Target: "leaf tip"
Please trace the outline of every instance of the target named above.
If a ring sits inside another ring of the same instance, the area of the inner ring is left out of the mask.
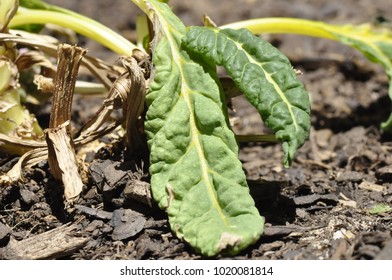
[[[242,236],[226,232],[223,232],[221,235],[218,243],[217,246],[218,251],[222,251],[234,249],[238,247],[238,245],[242,243],[243,239],[243,237]]]
[[[283,164],[285,168],[289,168],[291,165],[296,153],[297,148],[299,147],[298,143],[296,143],[298,141],[291,141],[289,142],[283,142],[282,144],[282,148],[284,153],[284,157]],[[296,142],[294,143],[292,142]]]

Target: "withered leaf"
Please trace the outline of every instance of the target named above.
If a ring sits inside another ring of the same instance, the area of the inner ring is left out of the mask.
[[[55,178],[62,181],[64,185],[64,193],[66,200],[70,200],[78,196],[81,192],[83,188],[83,183],[78,170],[78,164],[71,140],[66,129],[68,121],[59,127],[45,130],[47,144],[48,146],[48,162],[52,173]]]

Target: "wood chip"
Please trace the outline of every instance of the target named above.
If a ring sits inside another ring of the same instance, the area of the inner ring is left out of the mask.
[[[357,208],[357,204],[356,201],[350,200],[339,200],[339,203],[343,205],[344,206],[348,207]]]
[[[148,182],[142,181],[136,178],[134,178],[129,181],[128,182],[123,192],[124,196],[129,199],[132,199],[147,205],[152,208],[152,197],[150,184]]]
[[[276,237],[281,236],[287,236],[291,234],[300,234],[301,236],[302,232],[303,232],[316,229],[323,227],[324,227],[324,225],[315,227],[304,227],[293,225],[289,225],[285,226],[265,226],[263,236],[268,237],[272,237],[272,236]]]
[[[261,244],[260,250],[265,251],[263,252],[270,251],[274,251],[279,249],[283,247],[286,244],[282,241],[275,241],[271,243],[266,243],[262,245]]]
[[[313,204],[319,201],[320,201],[337,204],[336,203],[338,202],[338,199],[336,195],[334,194],[327,194],[321,195],[317,194],[314,194],[310,195],[303,196],[297,197],[296,196],[293,200],[296,205],[304,205]]]
[[[123,240],[131,237],[142,231],[146,222],[146,218],[140,213],[129,209],[116,209],[113,213],[111,224],[114,228],[112,235],[112,240]]]
[[[67,225],[62,226],[35,236],[19,241],[11,240],[5,248],[0,249],[0,259],[6,259],[10,260],[21,259],[29,260],[48,259],[55,259],[67,256],[80,249],[85,246],[89,239],[90,238],[77,236],[75,230],[77,225]]]
[[[339,199],[339,203],[343,205],[344,206],[350,207],[357,208],[357,202],[350,199],[342,193],[339,193],[339,197],[341,197],[344,199]]]
[[[358,185],[358,187],[361,189],[363,189],[373,191],[379,192],[383,192],[387,189],[384,186],[372,183],[365,181]]]
[[[110,220],[112,217],[112,212],[110,212],[102,210],[89,207],[81,205],[74,205],[75,209],[76,209],[82,213],[90,216],[93,217],[104,220]]]
[[[115,240],[123,240],[131,237],[135,235],[141,231],[144,227],[146,220],[143,216],[136,216],[136,217],[129,219],[123,223],[115,227],[112,234],[112,239]]]

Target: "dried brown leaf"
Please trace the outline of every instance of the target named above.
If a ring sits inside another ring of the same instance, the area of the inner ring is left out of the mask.
[[[78,72],[82,58],[86,52],[86,50],[80,47],[64,44],[59,46],[58,53],[58,61],[57,72],[54,81],[54,89],[51,114],[49,126],[51,128],[56,128],[71,120],[71,116],[72,100]],[[70,132],[70,127],[68,127],[68,132]]]
[[[94,140],[98,137],[112,130],[124,121],[124,117],[105,126],[105,123],[109,120],[110,116],[114,110],[123,109],[125,117],[125,125],[127,133],[127,141],[129,149],[131,152],[136,150],[143,145],[143,140],[139,128],[139,119],[144,109],[144,105],[146,86],[143,69],[138,65],[146,62],[139,55],[136,59],[132,57],[127,58],[123,58],[123,64],[126,71],[116,79],[111,88],[108,97],[102,106],[97,112],[79,131],[75,140],[76,144],[86,143]]]
[[[28,51],[20,54],[17,58],[15,62],[17,66],[19,71],[22,71],[29,68],[33,66],[39,66],[43,69],[42,70],[41,72],[45,73],[45,76],[50,77],[54,77],[56,70],[55,66],[52,63],[42,52],[36,51]]]
[[[18,30],[11,34],[4,34],[0,33],[0,42],[7,43],[7,42],[14,43],[31,47],[39,50],[52,57],[57,57],[57,51],[58,41],[52,37],[43,35],[34,34]],[[112,82],[108,75],[118,76],[124,69],[118,66],[114,66],[103,61],[99,59],[86,55],[85,56],[81,63],[108,89],[110,89]]]
[[[0,177],[0,185],[6,186],[21,180],[23,180],[23,170],[24,170],[33,166],[46,159],[47,157],[47,149],[45,148],[38,148],[27,152],[18,160],[17,164],[12,167],[12,169],[5,174],[1,176]]]
[[[58,49],[58,65],[56,75],[54,81],[54,88],[51,113],[49,127],[51,128],[45,130],[46,139],[48,150],[48,161],[51,172],[55,178],[62,181],[64,185],[64,192],[66,200],[70,200],[78,196],[81,192],[83,188],[83,183],[78,170],[78,164],[71,134],[70,122],[73,96],[77,76],[81,61],[86,50],[77,46],[72,46],[65,44],[61,44]]]
[[[117,110],[122,108],[125,101],[124,98],[126,98],[126,93],[130,88],[130,83],[127,78],[120,76],[114,83],[111,89],[110,89],[108,98],[105,99],[103,104],[100,108],[88,122],[84,124],[77,134],[76,133],[75,142],[76,144],[80,144],[90,142],[107,133],[114,129],[123,122],[124,118],[121,118],[113,123],[111,123],[105,126],[111,115],[113,111]]]
[[[83,183],[78,170],[78,164],[77,160],[71,139],[67,132],[68,122],[56,128],[50,128],[45,131],[48,148],[48,161],[51,172],[55,178],[62,181],[64,185],[64,192],[66,200],[70,200],[78,196],[81,192],[83,188]]]
[[[34,84],[37,85],[37,89],[43,93],[51,93],[55,90],[54,89],[53,79],[45,77],[46,76],[40,75],[35,75],[34,78]]]
[[[139,66],[134,58],[124,59],[124,65],[128,71],[131,84],[130,90],[127,97],[125,112],[126,124],[126,139],[128,148],[131,153],[134,152],[143,145],[144,141],[139,130],[139,123],[138,121],[144,109],[145,96],[146,92],[146,84],[143,71]]]

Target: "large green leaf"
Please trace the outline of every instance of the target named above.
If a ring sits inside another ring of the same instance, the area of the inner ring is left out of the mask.
[[[256,107],[265,123],[270,128],[274,130],[277,139],[283,142],[283,149],[285,153],[284,164],[289,166],[298,147],[302,145],[308,137],[310,128],[310,103],[308,95],[303,85],[298,79],[287,57],[267,42],[255,36],[249,31],[245,29],[236,30],[230,29],[222,29],[207,27],[191,27],[183,41],[184,46],[190,51],[203,56],[219,65],[223,65],[238,87],[246,96],[252,105]]]
[[[238,157],[238,147],[233,133],[228,125],[224,98],[217,80],[215,69],[207,66],[202,66],[190,58],[186,52],[181,49],[181,40],[186,32],[185,27],[166,4],[153,0],[147,1],[149,9],[148,13],[156,31],[160,33],[153,51],[153,59],[155,70],[153,82],[149,86],[149,91],[147,95],[148,110],[145,125],[150,151],[150,168],[153,197],[168,214],[171,227],[177,236],[189,242],[191,246],[205,255],[211,256],[223,251],[234,254],[255,242],[262,233],[264,220],[259,214],[249,193],[245,175]],[[143,4],[140,0],[137,4],[143,8]]]
[[[392,100],[392,34],[390,24],[381,22],[376,25],[371,24],[351,25],[334,25],[323,22],[294,18],[261,18],[237,22],[225,25],[224,28],[246,28],[255,34],[276,33],[288,33],[312,36],[337,40],[354,48],[363,53],[370,61],[378,63],[384,68],[389,79],[389,96]],[[392,132],[392,112],[387,121],[380,126],[385,130]]]

